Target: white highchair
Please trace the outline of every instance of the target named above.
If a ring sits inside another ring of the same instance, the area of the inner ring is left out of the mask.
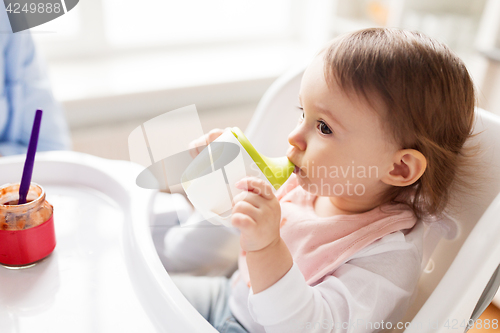
[[[477,319],[491,301],[500,283],[499,265],[500,257],[500,117],[481,109],[476,109],[475,133],[482,132],[473,140],[479,140],[484,152],[482,163],[480,190],[456,199],[453,204],[461,208],[459,213],[447,209],[447,219],[425,227],[422,273],[418,286],[417,296],[402,321],[413,323],[408,328],[394,331],[411,333],[424,331],[417,323],[438,323],[438,327],[433,327],[431,332],[464,332],[469,318]],[[239,239],[225,227],[205,228],[200,233],[196,228],[171,230],[164,243],[168,251],[159,254],[169,270],[211,275],[229,275],[235,270]],[[282,76],[271,86],[263,97],[245,133],[260,153],[272,157],[284,155],[288,147],[287,136],[296,124],[296,118],[286,116],[297,106],[297,98],[304,67],[299,67]],[[182,327],[187,332],[216,332],[192,307],[170,282],[162,287],[165,297],[164,313],[174,311],[177,319],[168,324],[173,333]],[[197,263],[182,263],[185,255],[204,255]],[[198,248],[186,250],[190,244],[196,243]],[[209,248],[202,249],[203,243],[209,244]]]

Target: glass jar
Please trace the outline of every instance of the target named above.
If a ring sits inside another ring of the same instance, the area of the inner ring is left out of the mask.
[[[55,247],[55,233],[53,219],[53,206],[46,200],[45,191],[39,184],[31,183],[27,196],[27,203],[18,206],[19,192],[19,188],[20,184],[7,184],[0,187],[0,264],[11,266],[21,266],[30,265],[46,257],[52,252]]]

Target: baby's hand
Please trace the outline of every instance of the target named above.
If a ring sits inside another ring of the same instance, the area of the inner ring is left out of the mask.
[[[236,187],[245,191],[240,193],[234,197],[232,215],[231,221],[232,225],[241,231],[240,240],[240,244],[242,249],[247,252],[261,250],[269,245],[279,241],[280,237],[280,228],[279,228],[281,212],[279,201],[273,193],[270,185],[255,177],[249,177],[243,179],[236,183]]]
[[[212,142],[220,136],[224,131],[225,130],[221,129],[215,128],[217,129],[212,129],[210,132],[191,142],[188,147],[190,150],[190,155],[194,158],[203,150],[206,145]]]

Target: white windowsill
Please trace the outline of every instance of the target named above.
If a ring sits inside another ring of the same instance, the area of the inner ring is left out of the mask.
[[[169,51],[127,54],[105,58],[64,61],[49,63],[49,73],[56,98],[63,103],[69,123],[72,128],[136,118],[153,117],[162,113],[187,105],[196,104],[198,110],[230,106],[258,101],[265,91],[274,80],[288,69],[311,58],[316,51],[298,43],[283,42],[254,45],[217,47],[186,51]]]

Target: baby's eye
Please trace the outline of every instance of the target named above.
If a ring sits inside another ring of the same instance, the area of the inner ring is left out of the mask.
[[[318,128],[322,134],[331,134],[333,133],[329,127],[322,121],[318,121]]]
[[[303,120],[305,116],[304,114],[303,107],[297,106],[297,108],[301,111],[301,115],[300,115],[299,119]]]

